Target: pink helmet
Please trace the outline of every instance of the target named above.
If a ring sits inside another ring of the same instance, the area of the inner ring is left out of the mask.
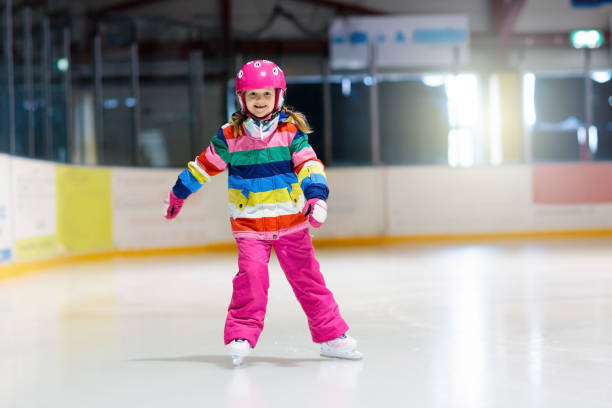
[[[284,102],[284,96],[286,92],[286,84],[283,71],[273,62],[266,60],[255,60],[247,63],[240,69],[236,76],[236,92],[239,98],[242,111],[253,118],[259,120],[269,119],[275,112],[279,111]],[[275,106],[273,110],[267,117],[263,118],[256,117],[249,112],[246,108],[246,103],[244,97],[244,92],[253,89],[263,89],[266,88],[272,88],[276,89]]]

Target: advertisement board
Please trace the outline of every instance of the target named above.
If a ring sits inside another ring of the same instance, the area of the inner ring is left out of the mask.
[[[57,239],[63,251],[70,253],[97,252],[113,249],[112,228],[111,183],[111,170],[107,168],[81,167],[77,166],[57,165],[56,170],[57,200]]]
[[[329,34],[330,48],[330,64],[333,69],[363,69],[369,66],[372,49],[376,49],[377,66],[383,68],[422,67],[433,67],[448,68],[469,63],[469,27],[467,15],[457,14],[443,14],[439,15],[378,16],[368,17],[343,17],[335,18],[330,26]]]
[[[55,164],[49,162],[20,158],[12,158],[12,179],[14,222],[15,252],[14,256],[16,261],[32,260],[49,257],[58,253],[60,249],[57,242],[57,222]]]

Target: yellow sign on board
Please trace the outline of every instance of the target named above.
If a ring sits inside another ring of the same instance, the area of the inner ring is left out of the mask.
[[[48,258],[58,254],[58,244],[56,236],[37,236],[28,238],[20,239],[15,242],[15,258],[19,261],[28,261],[38,259]]]
[[[81,167],[58,165],[56,169],[57,199],[57,236],[59,242],[67,252],[89,252],[113,249],[112,226],[111,173],[111,169]]]

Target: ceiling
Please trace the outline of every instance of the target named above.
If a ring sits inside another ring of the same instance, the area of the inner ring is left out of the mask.
[[[609,30],[612,5],[576,10],[569,5],[570,0],[400,0],[256,0],[102,0],[47,0],[44,5],[51,10],[68,10],[74,16],[107,10],[111,15],[126,15],[148,20],[173,22],[200,29],[204,33],[214,33],[224,29],[222,14],[223,4],[230,6],[232,38],[276,38],[313,37],[320,33],[324,34],[331,18],[336,15],[354,14],[362,9],[397,14],[430,13],[463,13],[469,15],[471,31],[475,33],[495,32],[497,27],[492,18],[492,9],[496,5],[518,6],[518,16],[510,21],[513,33],[535,33],[566,32],[579,28],[593,28]],[[346,5],[346,10],[329,6],[338,3]],[[269,20],[276,6],[277,16],[271,22]],[[21,0],[21,3],[31,3],[38,0]]]

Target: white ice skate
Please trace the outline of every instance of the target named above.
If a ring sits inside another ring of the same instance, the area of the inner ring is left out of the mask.
[[[248,355],[251,348],[249,342],[245,339],[239,338],[241,339],[235,339],[230,342],[226,347],[227,347],[228,352],[232,358],[233,364],[235,366],[240,366],[243,362],[244,358]]]
[[[327,342],[321,343],[320,354],[321,356],[355,360],[359,360],[363,357],[362,353],[357,350],[357,341],[350,336],[345,334],[333,340]]]

